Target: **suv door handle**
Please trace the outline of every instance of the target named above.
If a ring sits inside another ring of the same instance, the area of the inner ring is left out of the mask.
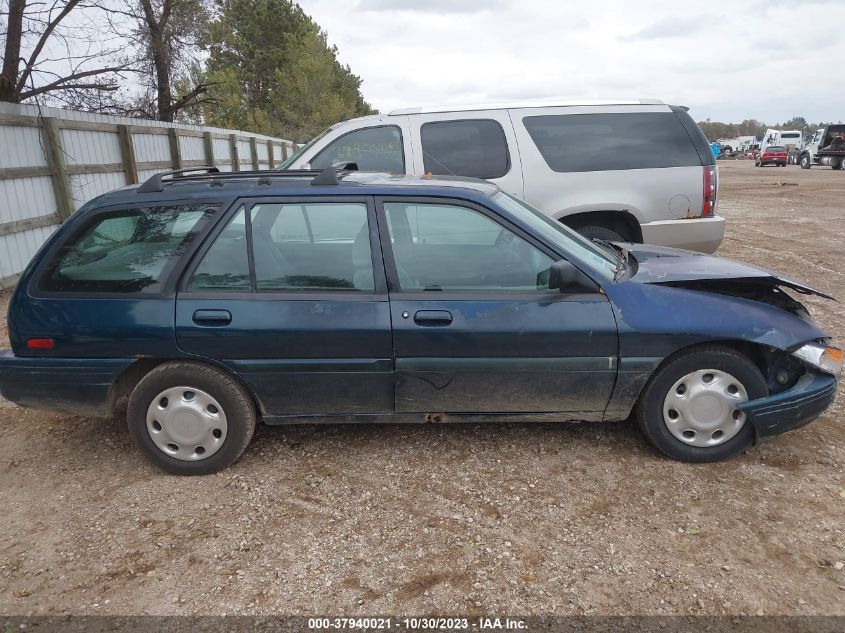
[[[196,310],[193,315],[193,322],[198,325],[213,326],[222,326],[230,324],[232,320],[232,316],[230,312],[226,310],[205,309],[201,310]]]
[[[452,323],[452,315],[449,311],[441,310],[420,310],[415,313],[414,317],[414,321],[417,325],[426,326],[446,326]]]

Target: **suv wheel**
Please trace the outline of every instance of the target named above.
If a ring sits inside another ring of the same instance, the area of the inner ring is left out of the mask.
[[[803,154],[800,158],[800,167],[803,169],[810,169],[811,165],[811,162],[809,154]]]
[[[214,473],[234,463],[244,451],[253,434],[257,415],[249,394],[232,378],[219,370],[202,364],[187,362],[169,362],[155,368],[140,381],[132,393],[128,405],[127,418],[130,436],[143,453],[158,467],[172,474],[197,475]]]
[[[620,234],[613,230],[602,226],[594,225],[589,225],[578,228],[577,232],[588,239],[598,239],[617,242],[627,242],[628,240]]]
[[[686,462],[714,462],[730,457],[746,449],[754,440],[754,431],[745,414],[736,408],[737,404],[767,396],[768,390],[765,381],[759,369],[744,356],[730,349],[719,347],[703,347],[680,353],[656,371],[641,395],[636,408],[636,415],[641,431],[654,447],[673,459]]]

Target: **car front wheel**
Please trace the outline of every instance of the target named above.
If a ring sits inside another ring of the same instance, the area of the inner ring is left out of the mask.
[[[746,357],[728,348],[716,347],[701,347],[682,352],[665,362],[653,375],[638,401],[636,415],[642,433],[660,451],[676,460],[687,462],[712,462],[728,458],[745,450],[754,441],[754,431],[745,413],[736,408],[741,403],[767,396],[766,383],[759,369]]]
[[[150,371],[138,384],[132,393],[128,404],[127,419],[130,435],[133,441],[156,466],[172,474],[193,475],[211,474],[225,468],[235,462],[244,451],[254,432],[257,415],[250,395],[232,378],[220,370],[203,364],[177,361],[163,364]]]

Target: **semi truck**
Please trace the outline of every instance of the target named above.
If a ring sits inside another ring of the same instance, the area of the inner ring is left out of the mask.
[[[845,164],[845,123],[836,125],[829,125],[815,131],[810,139],[802,145],[798,159],[802,169],[808,169],[814,165],[829,166],[836,170],[840,170]]]
[[[765,150],[768,146],[773,145],[785,147],[788,151],[798,149],[802,142],[802,134],[800,130],[782,130],[768,129],[765,134],[760,150]]]

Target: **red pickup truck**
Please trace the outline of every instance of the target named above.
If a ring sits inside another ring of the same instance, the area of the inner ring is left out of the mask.
[[[784,146],[767,146],[764,151],[755,158],[755,166],[763,167],[767,164],[774,164],[778,166],[785,167],[787,163],[787,151]]]

